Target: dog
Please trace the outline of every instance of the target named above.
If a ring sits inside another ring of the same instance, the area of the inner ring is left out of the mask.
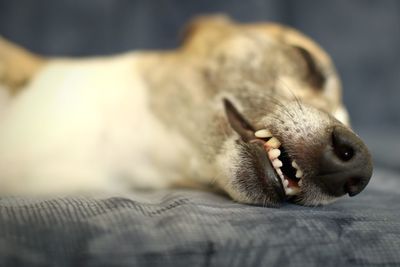
[[[0,195],[12,195],[71,194],[93,192],[128,192],[133,189],[156,189],[172,187],[196,187],[207,190],[220,189],[237,202],[275,207],[286,201],[311,206],[327,204],[344,195],[355,196],[366,187],[372,174],[372,159],[367,147],[350,128],[348,114],[342,102],[340,81],[331,60],[325,51],[303,34],[289,27],[272,23],[239,24],[224,16],[204,16],[193,19],[184,29],[182,45],[175,50],[159,52],[155,51],[135,51],[108,57],[80,58],[48,58],[34,54],[4,39],[0,40],[0,75],[1,93],[0,130]]]

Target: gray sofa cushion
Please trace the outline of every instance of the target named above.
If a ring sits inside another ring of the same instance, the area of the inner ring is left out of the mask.
[[[123,197],[69,198],[51,199],[3,198],[0,201],[0,266],[205,266],[315,266],[400,265],[400,199],[398,174],[378,169],[369,187],[356,198],[344,198],[330,206],[311,208],[285,204],[281,209],[276,209],[238,204],[222,196],[204,192],[181,190],[139,193]]]

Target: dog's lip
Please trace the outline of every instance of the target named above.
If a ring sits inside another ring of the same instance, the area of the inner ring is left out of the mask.
[[[277,139],[269,130],[265,129],[262,129],[255,131],[254,136],[250,142],[251,143],[256,143],[262,145],[267,160],[274,171],[273,174],[273,178],[279,180],[280,187],[283,189],[286,200],[300,193],[301,189],[300,183],[302,183],[303,173],[295,160],[290,157],[289,156],[280,140]]]
[[[279,183],[280,187],[280,193],[282,194],[283,198],[285,198],[286,200],[287,197],[284,187],[282,180],[280,179],[275,169],[274,169],[270,160],[267,160],[268,163],[266,164],[269,164],[271,169],[273,170],[273,178]]]
[[[260,177],[260,182],[264,185],[270,183],[279,184],[279,186],[273,186],[276,190],[276,192],[281,198],[283,200],[287,198],[282,180],[281,180],[268,157],[267,153],[265,152],[264,145],[264,141],[260,139],[256,138],[252,140],[249,143],[256,145],[260,150],[260,155],[258,160],[262,163],[263,169],[261,172],[264,176]]]

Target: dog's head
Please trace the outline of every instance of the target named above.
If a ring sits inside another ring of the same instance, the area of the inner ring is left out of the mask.
[[[328,203],[345,194],[353,196],[364,190],[372,174],[372,161],[367,148],[357,135],[350,129],[347,113],[342,104],[340,82],[329,56],[316,44],[300,33],[290,28],[274,24],[262,24],[244,25],[236,24],[223,17],[196,19],[186,31],[186,41],[183,47],[183,51],[200,58],[206,58],[203,70],[208,90],[214,90],[216,95],[222,91],[226,120],[232,131],[227,134],[217,160],[223,178],[217,180],[222,188],[236,200],[241,202],[270,205],[275,205],[287,199],[306,205],[316,205]]]

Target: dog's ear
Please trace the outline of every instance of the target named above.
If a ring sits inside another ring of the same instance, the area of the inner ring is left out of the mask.
[[[225,98],[223,100],[226,115],[229,123],[232,128],[243,140],[243,141],[247,142],[253,139],[254,139],[254,133],[255,131],[253,127],[244,117],[237,109],[233,104],[232,102]]]
[[[217,14],[213,15],[210,15],[198,16],[191,20],[186,24],[181,32],[180,37],[181,44],[184,44],[190,42],[190,41],[196,34],[202,30],[206,30],[208,29],[212,30],[217,28],[218,27],[229,25],[232,22],[228,16],[221,14]]]
[[[320,65],[317,61],[315,57],[306,49],[302,47],[297,45],[293,45],[293,47],[300,55],[304,61],[305,63],[307,73],[306,80],[313,88],[319,89],[323,89],[324,85],[326,81],[326,78]]]
[[[323,89],[328,75],[332,78],[336,73],[329,55],[317,44],[308,37],[293,28],[282,25],[271,23],[269,23],[262,26],[258,26],[257,30],[263,31],[273,38],[280,42],[293,48],[295,53],[298,53],[299,57],[303,60],[309,74],[305,77],[308,83],[309,82],[311,86],[317,89]]]

